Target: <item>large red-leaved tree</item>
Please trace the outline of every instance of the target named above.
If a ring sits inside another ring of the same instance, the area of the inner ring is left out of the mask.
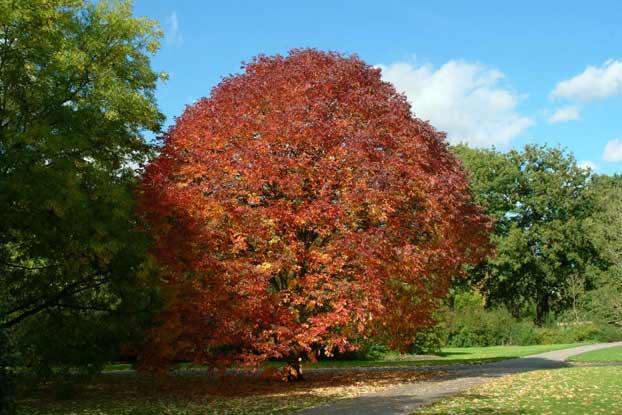
[[[291,51],[288,56],[260,56],[244,66],[244,74],[227,77],[206,97],[188,108],[166,135],[160,156],[147,167],[139,196],[141,210],[156,239],[154,254],[167,270],[161,284],[168,303],[143,352],[144,364],[162,367],[179,357],[207,363],[254,362],[269,358],[297,359],[353,349],[352,340],[374,335],[396,349],[403,349],[412,343],[419,329],[428,325],[439,298],[446,294],[452,278],[460,274],[463,265],[477,262],[487,251],[487,220],[471,200],[464,172],[448,149],[443,135],[412,115],[407,99],[379,77],[381,72],[355,57],[304,49]]]

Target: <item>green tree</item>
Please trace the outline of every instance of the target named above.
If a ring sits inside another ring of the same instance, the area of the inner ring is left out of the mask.
[[[146,255],[147,237],[136,230],[137,221],[133,213],[133,192],[138,166],[153,150],[144,137],[146,131],[159,132],[163,117],[156,105],[154,94],[157,83],[162,76],[150,68],[150,56],[158,50],[161,33],[153,21],[132,17],[132,4],[126,1],[39,0],[23,1],[0,0],[0,212],[0,294],[5,311],[0,318],[0,326],[14,338],[26,363],[43,367],[61,363],[79,365],[108,358],[119,336],[128,335],[133,322],[141,321],[139,311],[148,309],[153,299],[151,291],[145,288],[149,267]]]
[[[591,214],[592,204],[587,189],[591,173],[577,166],[575,159],[563,150],[538,146],[527,146],[521,151],[513,150],[505,154],[494,150],[478,150],[459,145],[454,150],[471,176],[472,190],[476,199],[496,221],[493,239],[497,253],[472,272],[473,277],[485,295],[488,305],[504,304],[518,318],[534,304],[536,322],[543,323],[551,311],[562,311],[574,302],[571,293],[577,290],[577,278],[586,276],[586,268],[597,254],[585,232],[585,219]],[[585,281],[585,285],[589,287],[590,281]]]
[[[603,321],[622,325],[622,187],[622,176],[618,175],[610,176],[594,176],[590,186],[590,192],[593,198],[595,206],[594,213],[587,221],[587,231],[589,236],[598,252],[602,263],[592,266],[590,270],[594,277],[595,289],[588,293],[588,307],[594,317]]]

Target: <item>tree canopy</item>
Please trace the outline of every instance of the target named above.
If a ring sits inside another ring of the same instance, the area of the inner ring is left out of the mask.
[[[485,294],[489,305],[505,304],[516,317],[524,314],[531,305],[535,305],[536,320],[542,323],[551,311],[559,311],[568,306],[572,296],[569,292],[590,283],[586,278],[588,267],[598,259],[598,255],[586,231],[586,220],[592,215],[593,203],[588,189],[590,182],[590,172],[578,166],[573,156],[559,149],[536,146],[526,146],[523,151],[512,150],[504,154],[495,150],[480,150],[458,145],[454,150],[469,171],[474,197],[496,221],[492,239],[495,247],[495,255],[473,270],[472,274],[477,284]]]
[[[589,293],[586,306],[593,316],[601,319],[607,322],[622,325],[622,235],[620,231],[622,227],[622,175],[594,177],[590,185],[590,192],[594,206],[594,212],[587,221],[587,233],[599,255],[599,261],[588,270],[595,289]]]
[[[244,73],[224,79],[207,98],[188,108],[167,135],[160,156],[147,167],[140,195],[140,208],[156,238],[155,256],[170,270],[163,286],[169,304],[145,354],[145,361],[158,365],[180,356],[213,363],[324,355],[353,348],[351,338],[374,333],[395,348],[404,348],[411,344],[418,329],[429,324],[437,299],[446,293],[452,277],[459,275],[463,264],[476,262],[486,251],[487,220],[472,202],[463,172],[446,145],[443,135],[413,116],[405,98],[380,79],[380,72],[354,57],[311,50],[294,50],[287,56],[260,56],[244,67]]]
[[[156,106],[154,92],[160,75],[150,68],[150,56],[157,50],[160,33],[153,21],[132,17],[131,2],[93,2],[78,0],[48,0],[44,1],[0,1],[0,209],[2,216],[0,229],[0,326],[24,342],[19,347],[30,363],[69,361],[76,364],[86,353],[88,362],[107,358],[108,336],[127,335],[133,317],[123,313],[142,307],[150,301],[149,289],[140,289],[141,269],[145,269],[147,236],[137,231],[137,220],[133,211],[133,187],[136,181],[135,167],[146,159],[153,149],[144,136],[146,131],[158,132],[163,118]],[[124,324],[113,324],[110,314],[124,314]]]

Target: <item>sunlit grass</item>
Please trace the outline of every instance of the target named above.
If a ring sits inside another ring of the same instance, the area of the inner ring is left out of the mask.
[[[622,362],[622,347],[613,347],[590,352],[581,354],[573,357],[569,360],[577,362]]]
[[[622,401],[619,397],[622,390],[622,367],[585,367],[583,368],[569,368],[532,372],[505,377],[476,388],[460,396],[441,401],[417,413],[423,415],[445,415],[458,414],[463,415],[486,414],[520,415],[574,415],[597,414],[622,414]]]

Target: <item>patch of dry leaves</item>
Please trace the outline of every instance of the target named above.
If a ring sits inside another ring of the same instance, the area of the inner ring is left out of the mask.
[[[205,372],[197,373],[187,372],[180,374],[162,377],[128,374],[107,374],[99,376],[90,383],[77,386],[73,399],[81,401],[95,401],[104,397],[108,400],[117,401],[134,401],[138,400],[151,401],[182,401],[190,403],[204,403],[216,400],[236,399],[250,397],[273,397],[312,396],[322,399],[330,399],[355,396],[381,390],[386,387],[419,381],[438,375],[439,373],[389,370],[357,371],[328,371],[305,372],[305,380],[297,382],[286,382],[269,379],[256,373],[231,374],[223,376]],[[28,394],[34,399],[42,403],[54,401],[54,385],[46,385]]]

